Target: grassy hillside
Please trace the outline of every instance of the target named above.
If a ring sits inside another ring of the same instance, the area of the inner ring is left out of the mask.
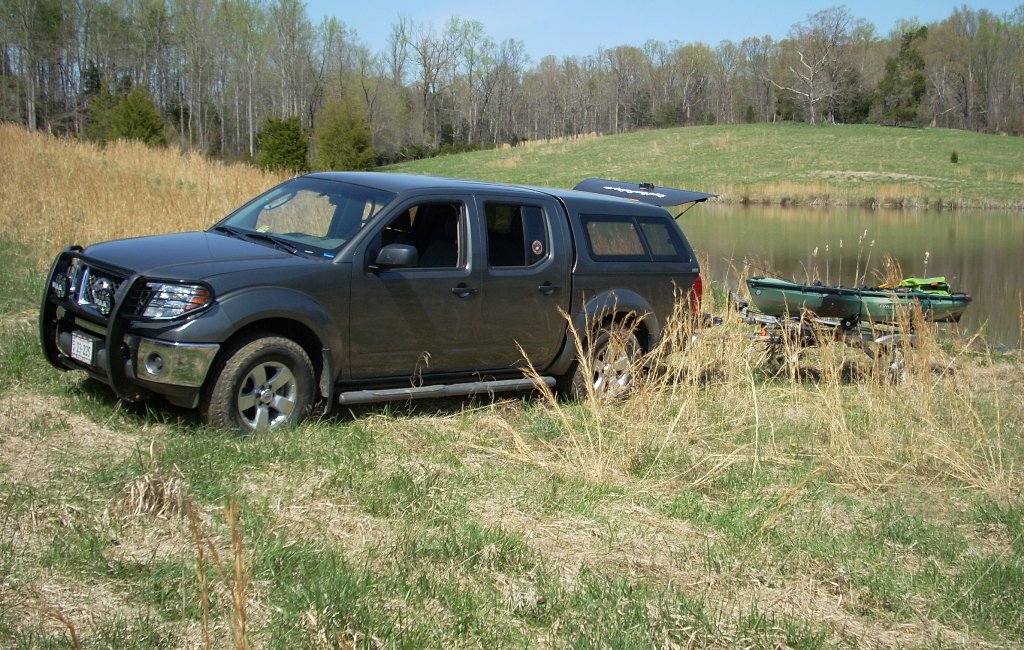
[[[721,194],[723,200],[828,205],[862,205],[896,207],[995,207],[1024,208],[1024,139],[938,129],[901,129],[873,126],[763,124],[683,128],[543,143],[527,143],[519,147],[437,158],[393,166],[393,170],[500,181],[570,187],[587,177],[642,181]],[[959,163],[949,162],[955,150]]]
[[[977,342],[944,340],[927,327],[899,385],[861,351],[834,344],[770,362],[735,321],[704,336],[683,352],[657,358],[665,372],[624,402],[567,404],[542,396],[370,406],[328,414],[294,430],[244,440],[202,428],[191,413],[158,404],[127,405],[75,373],[58,373],[42,360],[35,324],[42,270],[55,250],[69,242],[201,226],[276,179],[258,172],[126,145],[101,150],[0,127],[0,308],[0,648],[335,647],[1019,647],[1024,631],[1024,377],[1017,355],[994,355]],[[635,168],[593,173],[645,177]]]

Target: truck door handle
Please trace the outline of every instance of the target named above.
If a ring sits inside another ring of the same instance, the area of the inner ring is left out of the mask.
[[[451,289],[451,293],[461,298],[465,298],[477,292],[477,289],[468,287],[464,283],[461,283]]]
[[[537,287],[537,289],[545,295],[551,295],[557,290],[561,289],[561,286],[552,284],[550,281],[547,281]]]

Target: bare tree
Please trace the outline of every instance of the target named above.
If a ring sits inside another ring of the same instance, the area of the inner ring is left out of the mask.
[[[661,127],[676,126],[676,107],[674,101],[674,96],[676,88],[679,83],[680,67],[677,63],[680,46],[679,42],[666,43],[654,40],[650,40],[644,44],[644,51],[650,62],[648,69],[649,77],[647,81],[651,100],[651,113],[654,117],[655,124]]]
[[[520,138],[522,133],[517,116],[517,91],[520,87],[524,70],[529,60],[523,42],[513,39],[505,39],[498,47],[496,64],[493,71],[493,88],[494,100],[492,104],[492,142],[514,141]]]
[[[714,64],[712,68],[715,85],[715,113],[717,121],[724,123],[732,123],[736,121],[735,99],[737,92],[736,85],[742,59],[742,52],[739,47],[730,41],[723,41],[714,49]]]
[[[207,111],[211,85],[214,75],[213,45],[214,15],[214,0],[182,0],[176,4],[180,40],[184,57],[184,74],[179,87],[179,95],[188,110],[184,123],[187,145],[207,152],[210,120]]]
[[[398,85],[404,85],[409,57],[410,41],[413,30],[413,24],[408,17],[400,16],[397,22],[393,24],[387,41],[387,50],[384,55],[387,64],[389,68],[392,81]]]
[[[821,11],[810,16],[804,21],[793,26],[790,31],[790,60],[786,66],[790,74],[789,78],[781,81],[773,79],[772,83],[778,88],[790,91],[803,98],[806,104],[809,123],[816,123],[821,110],[818,105],[824,104],[826,108],[826,120],[834,122],[833,100],[838,91],[842,72],[849,64],[844,57],[844,47],[850,43],[852,31],[862,22],[855,20],[844,5]]]
[[[22,84],[23,112],[26,127],[30,132],[37,129],[37,102],[38,98],[40,45],[39,34],[43,27],[38,0],[7,0],[4,8],[5,18],[10,21],[14,46],[12,58]]]
[[[314,48],[314,33],[305,11],[304,5],[298,0],[276,0],[269,6],[268,19],[269,42],[268,47],[268,62],[278,84],[278,100],[275,112],[282,117],[307,115],[308,89],[314,74],[313,58]]]
[[[415,31],[410,41],[412,54],[418,73],[416,84],[420,101],[420,108],[422,112],[424,138],[429,138],[432,145],[436,147],[439,141],[438,135],[440,119],[439,104],[446,87],[446,83],[450,78],[450,69],[454,61],[454,44],[451,30],[439,33],[431,26],[419,26]]]
[[[708,46],[701,44],[687,44],[675,50],[674,64],[678,70],[676,74],[677,84],[675,93],[681,110],[682,125],[692,123],[696,117],[695,113],[703,113],[700,107],[704,101],[713,62],[713,54]]]
[[[650,78],[650,61],[640,48],[628,46],[620,46],[606,51],[605,55],[611,82],[609,89],[612,93],[611,106],[612,120],[611,131],[616,133],[646,126],[650,123],[649,106],[649,97],[645,95],[646,86],[645,80]]]
[[[484,91],[484,80],[495,65],[495,42],[486,34],[484,25],[478,21],[462,21],[460,28],[460,33],[456,43],[457,78],[454,84],[456,90],[453,110],[456,116],[455,133],[456,139],[464,139],[469,144],[483,138],[479,130],[482,109],[486,98]]]
[[[768,121],[775,113],[772,105],[773,97],[773,85],[770,79],[771,62],[777,57],[777,47],[770,35],[762,38],[757,37],[745,39],[739,44],[743,54],[743,67],[752,101],[751,105],[757,106],[757,115],[759,120]]]
[[[323,103],[327,85],[329,80],[336,87],[338,97],[350,96],[348,87],[353,81],[357,65],[357,55],[349,43],[351,36],[345,25],[338,19],[331,17],[324,17],[316,31],[315,49],[311,58],[312,74],[307,92],[309,97],[307,108],[309,125],[314,128],[317,113]],[[354,97],[354,89],[350,92]]]
[[[523,82],[523,94],[527,107],[530,129],[528,137],[534,139],[558,137],[564,133],[567,103],[567,85],[563,83],[562,72],[556,58],[551,55],[541,60],[537,68],[525,74]]]
[[[593,71],[596,66],[592,57],[582,58],[571,57],[564,59],[560,67],[560,73],[564,83],[567,107],[566,111],[569,124],[568,133],[574,135],[595,131],[599,129],[596,119],[595,95],[597,84]]]

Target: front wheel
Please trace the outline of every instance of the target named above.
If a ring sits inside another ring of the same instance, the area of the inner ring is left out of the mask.
[[[634,331],[619,324],[614,323],[599,330],[586,351],[583,359],[577,361],[565,379],[567,391],[572,399],[582,399],[591,395],[599,399],[615,399],[624,397],[635,383],[641,352],[641,347]]]
[[[288,338],[265,336],[241,345],[228,356],[214,383],[202,408],[203,419],[213,427],[238,431],[244,434],[263,433],[276,428],[298,424],[307,417],[311,410],[314,398],[314,371],[308,356],[301,346]]]

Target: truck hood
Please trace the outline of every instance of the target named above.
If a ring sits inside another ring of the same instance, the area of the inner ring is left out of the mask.
[[[257,270],[269,267],[279,268],[293,264],[322,264],[326,262],[291,254],[270,246],[209,232],[186,232],[103,242],[87,247],[85,254],[96,259],[135,273],[167,279],[198,280],[226,273]]]

